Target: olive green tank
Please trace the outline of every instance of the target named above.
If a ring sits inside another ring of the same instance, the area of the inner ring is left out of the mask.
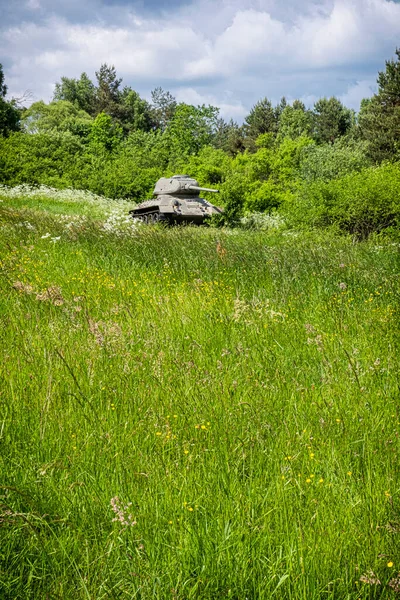
[[[207,201],[199,196],[199,192],[204,191],[208,192],[219,193],[218,190],[200,187],[196,180],[187,175],[176,175],[170,178],[161,178],[157,182],[154,189],[154,199],[145,201],[137,205],[133,210],[129,211],[132,217],[148,223],[164,222],[169,224],[178,223],[187,223],[202,224],[208,216],[215,214],[222,214],[223,210]]]

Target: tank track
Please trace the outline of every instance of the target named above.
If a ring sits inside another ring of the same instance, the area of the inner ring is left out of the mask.
[[[165,223],[169,223],[169,220],[167,216],[162,214],[158,211],[153,210],[137,213],[136,214],[134,210],[130,212],[132,218],[137,219],[143,222],[148,224]]]

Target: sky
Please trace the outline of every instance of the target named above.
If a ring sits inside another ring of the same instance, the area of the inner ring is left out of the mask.
[[[219,107],[221,116],[240,122],[258,100],[267,96],[275,105],[283,95],[290,101],[300,97],[310,108],[319,97],[336,95],[349,107],[358,110],[361,99],[372,95],[376,90],[376,76],[400,44],[400,2],[392,0],[160,0],[0,0],[0,62],[3,66],[9,97],[21,97],[29,91],[31,101],[51,100],[55,84],[62,76],[77,77],[84,71],[93,79],[101,63],[113,64],[122,80],[150,101],[152,89],[159,86],[171,92],[178,101],[194,104],[211,104]]]

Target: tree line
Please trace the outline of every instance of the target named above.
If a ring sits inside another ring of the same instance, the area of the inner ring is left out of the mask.
[[[397,164],[400,157],[400,50],[396,48],[395,57],[387,61],[377,78],[378,90],[371,98],[362,100],[358,113],[348,108],[336,97],[321,98],[309,109],[300,99],[289,102],[283,97],[276,106],[267,98],[260,99],[252,108],[242,124],[222,119],[216,106],[196,106],[177,102],[173,95],[159,87],[151,92],[151,101],[144,100],[131,86],[123,86],[114,66],[103,64],[95,74],[95,83],[83,72],[78,79],[64,77],[56,84],[52,102],[35,102],[26,110],[15,100],[7,101],[4,74],[0,64],[0,182],[12,185],[22,183],[43,183],[57,187],[80,187],[112,197],[123,197],[139,201],[149,195],[158,176],[184,171],[198,177],[203,185],[220,185],[226,212],[223,220],[233,222],[245,213],[283,210],[290,217],[304,215],[315,224],[338,222],[329,213],[329,204],[347,177],[359,174],[362,181],[378,169]],[[392,226],[397,218],[396,200],[382,220],[382,227]],[[354,224],[342,223],[343,229],[354,230]],[[365,225],[367,231],[376,229],[374,224]]]

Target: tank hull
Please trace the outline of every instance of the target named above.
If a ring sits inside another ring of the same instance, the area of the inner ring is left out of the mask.
[[[167,224],[194,223],[193,224],[200,225],[204,223],[206,219],[214,214],[222,214],[222,209],[213,205],[202,198],[190,196],[186,197],[178,196],[169,195],[159,195],[156,199],[145,201],[129,212],[132,217],[147,223],[152,223],[163,222]]]

